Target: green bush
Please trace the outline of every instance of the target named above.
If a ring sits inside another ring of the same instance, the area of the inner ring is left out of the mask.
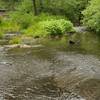
[[[32,0],[19,0],[19,3],[16,7],[16,11],[17,10],[20,12],[33,12],[33,4]],[[17,0],[17,1],[18,1],[18,0]]]
[[[7,18],[3,18],[1,19],[0,17],[0,27],[2,25],[3,30],[6,32],[13,32],[11,31],[16,32],[26,29],[31,26],[34,22],[33,23],[33,18],[34,18],[32,14],[29,14],[21,12],[15,11],[16,12],[11,12],[9,13],[9,17]]]
[[[19,25],[20,27],[20,29],[25,29],[29,27],[29,25],[30,27],[33,22],[33,20],[34,16],[30,13],[30,14],[22,12],[14,11],[16,12],[12,12],[8,15],[10,15],[10,20],[15,23]]]
[[[37,23],[33,25],[27,28],[27,29],[22,31],[22,33],[28,36],[37,37],[35,36],[43,37],[47,36],[47,34],[43,28],[39,23]]]
[[[3,33],[10,32],[18,32],[20,30],[20,26],[15,22],[14,23],[11,19],[7,18],[3,17],[5,18],[1,17],[0,20],[0,28],[2,32],[3,30]]]
[[[21,31],[21,33],[25,33],[26,35],[37,36],[35,35],[44,36],[46,35],[46,32],[43,31],[45,31],[42,26],[44,25],[42,23],[41,25],[39,24],[45,21],[60,20],[58,19],[64,18],[66,17],[58,16],[51,15],[47,13],[41,13],[40,15],[36,16],[32,15],[34,14],[30,12],[30,13],[18,11],[14,11],[9,13],[9,17],[8,18],[0,19],[0,25],[2,22],[2,27],[5,33],[8,32],[13,32],[11,31],[16,32]]]
[[[17,23],[13,23],[15,22],[9,20],[5,20],[2,27],[5,33],[8,32],[19,32],[20,28],[20,27]]]
[[[24,29],[26,29],[31,26],[36,24],[41,21],[43,21],[55,19],[60,19],[65,17],[59,16],[57,16],[51,15],[47,13],[46,14],[42,13],[40,15],[36,16],[32,15],[34,14],[30,12],[31,13],[24,12],[17,11],[9,13],[9,18],[10,16],[9,20],[10,20],[14,23],[18,24],[19,25],[21,30]]]
[[[49,35],[55,36],[58,35],[62,35],[66,32],[74,31],[73,30],[73,24],[69,21],[62,19],[58,20],[45,21],[41,22],[41,26],[42,24],[44,29],[48,34]]]
[[[95,32],[100,32],[100,0],[91,0],[90,3],[90,5],[86,8],[87,9],[83,11],[84,18],[83,23],[92,30],[97,31]]]
[[[46,21],[41,21],[34,25],[30,27],[26,30],[24,32],[25,34],[30,35],[35,37],[36,36],[42,37],[51,36],[63,35],[65,32],[70,32],[74,30],[73,28],[73,24],[69,21],[63,19],[55,20],[57,19],[52,20],[54,19]]]

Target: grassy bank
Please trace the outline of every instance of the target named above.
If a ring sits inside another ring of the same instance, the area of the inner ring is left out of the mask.
[[[59,37],[63,36],[65,33],[74,31],[73,25],[66,17],[62,16],[51,15],[46,13],[41,13],[40,15],[36,16],[35,16],[31,13],[21,13],[17,11],[13,11],[15,12],[10,12],[7,17],[1,17],[0,20],[0,28],[1,26],[0,37],[2,37],[4,33],[5,34],[9,32],[9,33],[16,32],[20,32],[20,35],[23,36],[37,38],[54,37],[58,36]],[[14,37],[11,41],[10,43],[19,43],[20,41],[20,37]]]

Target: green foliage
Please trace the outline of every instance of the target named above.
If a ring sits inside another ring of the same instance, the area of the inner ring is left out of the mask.
[[[28,36],[32,36],[35,37],[39,36],[40,37],[44,37],[48,35],[46,33],[41,26],[40,26],[38,22],[37,24],[35,24],[25,30],[22,31],[22,33]]]
[[[0,17],[0,37],[3,37],[4,34],[8,32],[19,32],[20,30],[20,26],[19,25],[8,18],[6,18]]]
[[[84,10],[89,0],[52,0],[54,1],[50,0],[42,0],[42,10],[40,5],[40,9],[45,12],[47,12],[58,15],[63,15],[67,16],[68,19],[75,23],[78,23],[82,17],[81,10],[82,12],[83,8]]]
[[[17,5],[18,5],[19,1],[22,1],[20,0],[0,0],[0,7],[1,9],[5,9],[14,10]]]
[[[0,18],[0,27],[2,27],[4,19],[1,15]]]
[[[2,28],[3,22],[3,17],[0,16],[0,38],[2,38],[4,33],[3,30],[3,26]]]
[[[51,15],[47,13],[46,14],[42,13],[40,15],[36,16],[32,15],[34,14],[30,12],[30,13],[20,11],[16,11],[14,12],[10,12],[9,15],[9,19],[8,17],[9,22],[8,23],[12,22],[17,24],[20,28],[20,30],[22,30],[27,29],[27,28],[32,26],[34,23],[34,25],[41,21],[48,20],[57,19],[66,18],[63,16],[64,17],[60,16],[57,16]]]
[[[12,38],[9,42],[9,44],[20,44],[21,42],[21,38],[19,37],[16,37]]]
[[[36,23],[41,21],[52,20],[56,19],[54,20],[59,19],[67,19],[67,17],[59,15],[54,15],[47,13],[41,13],[37,16],[32,17],[34,18],[34,22],[36,22]]]
[[[32,0],[20,0],[20,1],[19,5],[16,6],[16,10],[20,12],[28,13],[33,12],[33,7]]]
[[[31,13],[29,14],[22,12],[15,11],[15,12],[10,13],[9,16],[10,14],[10,19],[13,23],[17,23],[20,27],[21,29],[25,29],[31,25],[33,21],[33,15]]]
[[[52,0],[54,1],[50,0],[36,0],[36,5],[37,13],[39,14],[41,12],[46,12],[51,13],[55,15],[63,15],[65,16],[70,20],[75,23],[78,23],[80,20],[82,16],[81,12],[84,8],[85,9],[86,6],[89,0]],[[31,0],[0,0],[1,7],[1,9],[3,5],[3,8],[7,8],[13,10],[15,9],[16,10],[19,12],[26,13],[30,13],[30,12],[34,14],[34,12],[33,1]],[[6,6],[8,7],[5,7]]]
[[[4,33],[2,32],[4,31],[0,30],[0,38],[2,38]]]
[[[15,11],[16,12],[11,12],[9,15],[9,17],[6,21],[5,27],[6,25],[7,27],[6,31],[8,28],[8,30],[13,31],[15,31],[10,29],[10,28],[21,31],[21,33],[28,35],[35,36],[37,35],[42,36],[46,35],[46,32],[43,31],[45,31],[42,26],[44,25],[42,23],[40,26],[40,22],[43,23],[41,22],[55,20],[61,19],[65,19],[64,15],[63,17],[61,16],[57,16],[51,15],[47,13],[46,14],[42,13],[38,16],[34,16],[31,12],[29,13],[25,12]]]
[[[4,34],[4,32],[1,28],[0,30],[0,38],[2,38]]]
[[[18,32],[20,28],[17,23],[13,22],[11,19],[7,18],[0,17],[0,29],[4,31],[5,32]]]
[[[96,32],[100,32],[100,0],[93,0],[89,3],[91,4],[86,8],[86,11],[85,9],[83,13],[84,15],[84,20],[83,21],[84,25],[85,25],[91,29],[91,30],[95,30]]]
[[[13,11],[15,12],[11,12],[10,11],[9,16],[8,18],[3,18],[0,22],[2,23],[2,27],[5,33],[8,32],[15,32],[22,31],[20,32],[27,35],[36,36],[45,36],[47,34],[45,30],[44,30],[42,26],[43,26],[44,22],[43,24],[40,25],[40,21],[42,23],[42,22],[51,21],[53,22],[54,20],[65,19],[65,17],[59,16],[49,15],[51,14],[45,13],[47,14],[42,13],[38,16],[34,16],[30,11],[30,13],[17,11]]]
[[[8,32],[19,32],[20,28],[18,24],[8,20],[4,21],[4,22],[2,27],[5,33]]]
[[[47,36],[53,36],[62,35],[66,32],[70,32],[73,31],[73,24],[69,21],[62,19],[53,19],[51,20],[41,21],[34,25],[30,27],[26,30],[25,29],[25,33],[28,35],[31,35],[35,37],[36,36],[44,37]]]
[[[72,23],[69,21],[63,20],[65,19],[62,19],[58,20],[54,20],[41,22],[41,25],[43,25],[44,29],[48,34],[49,35],[53,35],[54,36],[58,35],[62,35],[66,32],[68,32],[72,31],[73,27]]]

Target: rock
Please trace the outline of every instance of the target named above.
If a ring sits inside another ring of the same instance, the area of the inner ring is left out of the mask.
[[[75,44],[75,42],[71,40],[69,40],[69,44]]]
[[[77,26],[79,27],[74,27],[74,28],[77,33],[82,33],[87,31],[87,28],[84,26]]]
[[[7,48],[15,48],[21,46],[19,44],[16,44],[12,45],[6,45],[4,46],[5,50]]]
[[[24,45],[20,45],[17,47],[22,48],[32,48],[32,46],[30,45],[22,44]]]
[[[4,62],[0,62],[1,65],[12,65],[12,63],[3,61]]]
[[[39,36],[36,36],[34,37],[35,39],[40,38]]]
[[[7,47],[7,49],[18,48],[31,48],[42,47],[42,45],[32,45],[20,44],[16,44],[12,45],[8,45],[4,46],[5,50]]]
[[[42,45],[30,45],[22,44],[24,45],[20,45],[17,47],[22,48],[31,48],[42,47]]]

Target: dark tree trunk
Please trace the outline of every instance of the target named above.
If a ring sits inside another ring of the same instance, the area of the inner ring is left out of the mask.
[[[36,0],[32,0],[34,9],[34,15],[37,15],[37,9],[36,4]]]

